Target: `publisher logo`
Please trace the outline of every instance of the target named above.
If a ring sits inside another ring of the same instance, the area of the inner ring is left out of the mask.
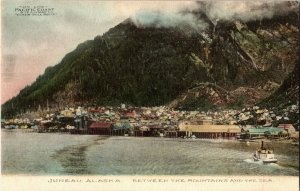
[[[43,6],[19,6],[15,8],[15,15],[18,16],[51,16],[55,15],[55,9],[53,7]]]

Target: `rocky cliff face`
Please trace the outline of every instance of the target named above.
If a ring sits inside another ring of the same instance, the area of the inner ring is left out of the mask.
[[[278,89],[268,97],[260,103],[262,105],[268,107],[272,107],[277,106],[277,108],[282,108],[288,106],[286,105],[299,104],[299,63],[296,63],[296,64],[292,72],[286,78]]]
[[[298,48],[298,29],[297,25],[289,23],[284,19],[278,19],[277,23],[267,26],[270,21],[264,21],[244,24],[239,22],[229,23],[217,25],[216,31],[217,35],[216,40],[211,44],[213,65],[212,70],[214,77],[217,81],[228,82],[228,78],[234,85],[251,84],[258,85],[265,79],[280,83],[282,80],[282,75],[286,76],[293,68],[295,60],[298,60],[297,50]]]
[[[298,24],[298,13],[293,13],[284,16],[249,22],[242,22],[237,20],[233,22],[225,21],[212,22],[202,13],[197,13],[199,18],[206,18],[206,29],[201,31],[185,30],[179,27],[164,27],[136,25],[130,18],[110,30],[102,36],[98,36],[93,40],[81,44],[72,52],[66,55],[64,59],[58,65],[49,68],[31,85],[22,90],[19,95],[3,105],[2,114],[11,114],[14,110],[10,106],[23,110],[33,109],[40,105],[44,105],[47,98],[53,107],[66,105],[87,104],[112,104],[126,103],[139,106],[163,105],[169,103],[174,107],[197,107],[202,104],[206,107],[230,106],[240,99],[241,105],[254,103],[270,94],[277,85],[282,83],[283,79],[293,70],[295,64],[298,60],[299,33]],[[266,87],[266,82],[273,85]],[[246,96],[246,101],[242,99]]]
[[[209,53],[206,56],[208,64],[208,72],[212,78],[215,84],[202,84],[187,91],[182,93],[179,97],[171,102],[169,106],[174,108],[195,109],[221,108],[228,107],[247,107],[255,104],[259,102],[265,102],[268,96],[272,93],[269,103],[275,104],[279,101],[273,102],[278,98],[278,94],[287,95],[293,100],[298,96],[297,89],[297,66],[294,68],[299,59],[298,51],[298,38],[299,30],[296,22],[297,14],[293,14],[280,18],[275,18],[276,22],[265,20],[246,23],[242,23],[238,21],[232,23],[220,21],[211,31],[212,36],[205,50]],[[278,91],[274,92],[280,85],[287,75],[289,75]],[[289,90],[283,90],[283,87],[293,87]],[[222,92],[216,84],[223,86]],[[294,85],[290,85],[292,81]]]

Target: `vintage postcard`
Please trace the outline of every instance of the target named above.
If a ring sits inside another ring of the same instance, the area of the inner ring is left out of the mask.
[[[299,1],[162,1],[32,0],[1,0],[1,190],[173,190],[251,190],[264,191],[299,190]]]

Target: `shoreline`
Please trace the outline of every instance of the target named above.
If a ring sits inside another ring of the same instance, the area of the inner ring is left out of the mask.
[[[1,133],[2,131],[9,132],[15,132],[27,133],[48,134],[57,134],[84,135],[96,136],[107,137],[112,137],[141,138],[147,138],[162,139],[166,139],[186,141],[202,141],[207,142],[220,143],[224,142],[225,143],[229,142],[244,143],[250,144],[253,143],[261,143],[261,141],[264,141],[264,143],[271,143],[275,142],[282,143],[291,143],[299,144],[299,140],[288,139],[284,138],[272,139],[265,138],[257,139],[238,139],[228,138],[214,138],[210,139],[206,138],[187,138],[177,137],[173,137],[145,136],[135,136],[115,135],[111,135],[91,134],[73,134],[68,131],[64,132],[65,131],[59,132],[38,132],[38,130],[34,129],[9,129],[1,128]]]

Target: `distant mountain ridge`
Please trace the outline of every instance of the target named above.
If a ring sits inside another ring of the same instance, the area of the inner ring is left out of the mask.
[[[94,104],[107,105],[116,105],[123,103],[139,106],[149,106],[171,104],[175,99],[180,100],[180,96],[197,84],[205,83],[214,84],[229,92],[233,92],[242,87],[255,89],[261,87],[268,81],[275,84],[281,84],[284,78],[291,72],[298,61],[299,31],[299,19],[298,14],[292,13],[286,16],[244,23],[237,21],[232,22],[226,21],[220,21],[215,25],[206,18],[209,27],[205,31],[189,32],[175,27],[169,28],[145,27],[137,26],[129,19],[112,28],[102,36],[98,36],[81,44],[73,51],[65,56],[60,63],[52,67],[48,67],[43,75],[39,76],[33,84],[24,88],[18,95],[2,105],[2,116],[7,116],[28,110],[36,110],[40,104],[43,108],[48,103],[53,108],[75,105],[90,105]],[[237,100],[243,93],[238,96],[223,95],[224,91],[217,88],[225,108]],[[260,95],[252,96],[255,103],[271,94],[274,88],[270,90],[265,89],[252,93]],[[210,94],[203,93],[208,87],[201,86],[199,95],[206,95],[207,107],[213,107],[217,106]],[[198,108],[197,103],[201,107],[202,102],[198,100],[192,107]],[[200,13],[199,17],[206,16]],[[183,105],[175,107],[186,107]]]

